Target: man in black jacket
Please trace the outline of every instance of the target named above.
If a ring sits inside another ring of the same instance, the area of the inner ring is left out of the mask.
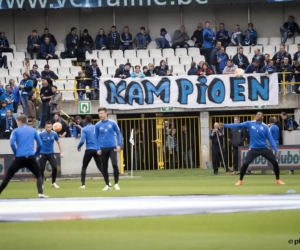
[[[232,145],[233,162],[233,166],[234,170],[233,174],[237,174],[236,173],[238,170],[238,148],[239,146],[243,146],[244,142],[245,141],[247,137],[247,133],[245,129],[230,129],[229,136],[229,140],[231,147]],[[234,123],[238,123],[240,122],[238,117],[234,117]]]
[[[83,33],[80,39],[80,47],[82,50],[84,54],[87,50],[90,54],[92,54],[92,50],[94,45],[94,42],[92,38],[89,34],[87,29],[84,29]]]
[[[295,32],[297,31],[300,36],[300,30],[298,25],[295,21],[294,23],[294,18],[293,16],[289,16],[288,18],[288,22],[285,22],[282,27],[280,27],[281,38],[282,40],[282,44],[285,44],[287,40],[287,38],[291,38],[293,37]]]
[[[59,133],[58,131],[57,133],[60,138],[64,138],[68,136],[67,135],[69,131],[69,127],[67,123],[63,120],[62,119],[59,113],[58,113],[53,116],[53,120],[52,122],[53,124],[57,122],[62,124],[62,129]]]
[[[99,82],[100,78],[102,74],[97,64],[97,60],[96,59],[92,59],[91,61],[92,65],[87,68],[85,74],[86,72],[86,77],[91,79],[93,80],[88,80],[87,83],[88,86],[93,89],[91,92],[91,100],[95,100],[99,99],[99,87],[100,89]]]
[[[41,77],[42,79],[46,79],[51,87],[53,86],[53,80],[57,80],[58,78],[58,76],[52,71],[50,69],[49,65],[45,65],[44,67],[44,71],[41,72]]]
[[[49,103],[51,98],[53,94],[52,89],[47,80],[45,78],[42,82],[43,87],[41,88],[40,93],[40,97],[42,102],[42,106],[41,110],[42,114],[40,126],[40,127],[42,130],[45,126],[46,121],[50,120],[50,108]]]
[[[50,39],[50,43],[53,43],[54,47],[58,44],[57,43],[55,36],[53,34],[49,33],[49,29],[47,28],[45,28],[44,31],[44,33],[41,37],[41,42],[43,43],[45,41],[45,37],[49,37]]]
[[[116,26],[112,26],[111,28],[111,32],[108,35],[107,39],[108,41],[107,40],[109,50],[119,50],[120,48],[121,40],[120,35],[116,30]]]
[[[13,130],[17,128],[18,126],[15,119],[12,117],[12,113],[11,110],[6,110],[6,117],[2,118],[2,119],[0,123],[0,131],[3,136],[3,139],[10,139],[11,134]]]
[[[247,57],[243,54],[243,49],[244,48],[240,47],[237,54],[233,57],[233,60],[234,64],[238,66],[238,68],[240,68],[244,70],[248,67],[249,63],[249,61]]]
[[[125,79],[130,77],[130,72],[131,64],[129,63],[124,64],[126,65],[120,65],[118,69],[116,70],[115,75],[114,77],[116,78],[120,78]]]
[[[76,59],[80,59],[85,58],[85,56],[81,49],[79,47],[79,39],[77,35],[77,28],[73,27],[72,26],[71,31],[66,37],[66,43],[67,51],[73,56],[78,58]]]
[[[292,59],[290,54],[286,51],[285,46],[286,45],[281,45],[279,51],[275,53],[272,59],[274,63],[274,65],[279,72],[282,64],[283,64],[284,58],[285,57],[289,58],[288,59],[288,62],[291,66],[292,62]]]
[[[294,85],[287,83],[290,83],[293,77],[293,74],[287,73],[284,72],[292,72],[292,66],[293,65],[289,64],[289,59],[288,57],[284,57],[283,62],[280,67],[278,71],[282,73],[278,75],[278,81],[279,83],[283,83],[283,75],[284,74],[285,74],[285,81],[287,85],[285,85],[286,89],[286,93],[288,94],[292,92],[295,93],[294,90]],[[280,85],[281,89],[282,89],[283,85]]]
[[[192,37],[191,38],[195,43],[194,47],[202,48],[203,42],[203,25],[202,23],[198,23],[197,28],[198,29],[194,32]]]

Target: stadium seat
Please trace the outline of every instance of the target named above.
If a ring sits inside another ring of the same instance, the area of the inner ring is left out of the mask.
[[[58,74],[58,68],[56,67],[50,67],[50,70],[54,72],[56,74]]]
[[[167,60],[165,58],[161,57],[155,57],[154,60],[154,64],[155,66],[159,66],[160,65],[160,61],[163,60]]]
[[[188,74],[185,72],[180,72],[176,74],[174,72],[173,75],[182,76],[186,76]]]
[[[249,61],[249,63],[251,63],[253,58],[253,54],[249,54],[247,55],[246,55]]]
[[[112,58],[106,58],[102,60],[102,63],[99,62],[99,66],[101,63],[102,65],[107,67],[110,66],[115,66],[115,60]]]
[[[187,50],[186,48],[176,48],[175,52],[175,56],[178,57],[183,57],[188,55]]]
[[[6,84],[9,84],[9,80],[12,80],[10,79],[14,80],[16,84],[19,84],[19,81],[24,78],[20,76],[19,77],[15,76],[7,76],[5,80]]]
[[[150,51],[149,49],[150,57],[154,58],[158,57],[156,58],[162,57],[162,51],[159,49],[151,49]]]
[[[99,66],[99,68],[102,74],[107,74],[107,67],[103,66]]]
[[[266,53],[270,54],[274,54],[275,52],[275,46],[273,45],[267,45],[269,46],[264,46],[263,51],[264,55]]]
[[[14,59],[13,53],[11,53],[3,52],[2,55],[3,57],[4,55],[7,56],[7,61],[13,61]]]
[[[233,57],[237,52],[238,47],[236,46],[228,46],[226,49],[226,53],[228,54],[229,58],[230,56]]]
[[[185,71],[188,72],[188,71],[191,67],[191,64],[186,64],[184,65],[185,67]]]
[[[0,80],[1,84],[4,85],[6,84],[6,78],[3,76],[0,76]],[[0,69],[0,75],[1,75],[1,67]]]
[[[115,60],[116,64],[115,62],[116,66],[122,65],[120,64],[125,64],[129,61],[127,59],[123,58],[116,58]]]
[[[11,61],[11,67],[13,68],[24,69],[24,65],[23,61],[18,61],[15,60]]]
[[[263,46],[257,45],[253,47],[252,46],[251,53],[253,56],[254,52],[255,48],[256,48],[260,49],[260,53],[263,53]]]
[[[124,53],[124,57],[127,58],[136,58],[137,56],[136,55],[136,51],[134,50],[125,50]]]
[[[14,44],[10,44],[9,46],[12,50],[13,48],[13,52],[16,52],[16,45]]]
[[[70,67],[70,71],[71,75],[77,76],[79,71],[82,71],[82,68],[79,66],[72,66],[74,67]]]
[[[36,62],[36,60],[30,60],[30,68],[32,68],[32,67]]]
[[[191,47],[192,48],[188,48],[188,55],[191,56],[196,56],[200,55],[200,52],[199,48]]]
[[[196,43],[192,40],[188,40],[187,43],[188,45],[189,43],[189,46],[193,47],[195,44]]]
[[[180,64],[184,65],[185,64],[190,64],[192,61],[192,57],[186,56],[184,57],[180,57]]]
[[[170,48],[166,49],[163,49],[162,52],[163,57],[174,57],[175,55],[174,54],[174,50]]]
[[[66,91],[68,92],[63,92],[62,95],[62,99],[67,101],[70,100],[68,101],[73,100],[75,99],[74,95],[74,91]]]
[[[288,50],[288,51],[293,57],[293,54],[297,52],[298,51],[297,44],[293,44],[295,45],[289,45]]]
[[[24,61],[25,59],[25,53],[23,52],[15,52],[14,54],[14,58],[15,60],[19,60]]]
[[[104,74],[101,76],[101,80],[102,79],[112,78],[112,76],[108,74]]]
[[[149,51],[147,50],[137,50],[137,57],[140,58],[149,58]]]
[[[270,37],[270,43],[268,44],[272,45],[276,45],[274,46],[279,45],[281,44],[281,38],[279,37]]]
[[[251,46],[243,46],[243,50],[244,54],[247,54],[251,53]]]
[[[18,44],[16,45],[17,51],[22,52],[27,52],[27,44]]]
[[[72,60],[70,59],[60,59],[60,63],[61,67],[72,67]]]
[[[200,61],[205,61],[205,57],[203,55],[199,55],[197,56],[193,56],[193,61],[196,62],[197,65]]]
[[[140,58],[128,58],[128,62],[131,63],[132,66],[139,65],[141,65],[141,61]]]
[[[174,57],[169,57],[165,58],[167,59],[167,64],[170,65],[180,65],[179,58],[180,57],[176,57],[172,56]]]
[[[173,65],[172,68],[174,74],[183,73],[183,71],[186,75],[185,70],[185,69],[184,65]]]
[[[70,83],[65,83],[64,85],[66,90],[74,90],[74,83],[73,85],[70,81]]]
[[[20,68],[13,68],[9,69],[9,76],[16,76],[17,77],[21,75],[22,74]]]
[[[294,37],[290,38],[288,38],[286,42],[286,45],[290,45],[294,44]]]
[[[294,40],[295,44],[299,44],[300,42],[300,36],[296,36]]]
[[[91,54],[87,51],[86,50],[85,57],[86,55],[86,60],[90,60],[95,59],[97,60],[98,59],[98,55],[97,51],[92,51],[92,54]]]
[[[101,50],[103,51],[100,50],[96,52],[98,52],[98,58],[101,59],[107,58],[111,58],[110,53],[110,51],[108,50]]]
[[[156,42],[154,41],[152,41],[148,44],[147,49],[149,49],[150,50],[158,48],[157,47]]]
[[[269,45],[269,38],[258,38],[257,41],[257,45],[265,46]]]
[[[58,73],[60,76],[63,75],[69,75],[70,74],[70,70],[69,67],[59,67],[58,69]]]
[[[142,58],[141,61],[141,71],[143,67],[144,66],[148,66],[149,63],[153,64],[154,62],[153,58],[148,58],[150,57],[146,58]]]
[[[56,47],[55,48],[55,54],[57,54],[57,51],[63,51],[64,52],[65,51],[65,47],[64,43],[57,43]]]
[[[44,66],[47,65],[47,61],[45,60],[36,60],[35,62],[38,66],[38,70],[41,71],[45,70],[44,69]]]
[[[124,58],[124,55],[122,50],[113,50],[111,56],[113,58]]]
[[[52,67],[56,67],[59,68],[60,67],[60,63],[59,60],[55,59],[51,60],[48,60],[48,64],[52,69]]]
[[[56,82],[55,85],[56,85],[58,90],[61,91],[65,89],[64,83],[62,83]]]
[[[108,67],[107,68],[107,73],[114,76],[117,68],[119,67],[113,66],[115,67],[111,66],[110,66]]]

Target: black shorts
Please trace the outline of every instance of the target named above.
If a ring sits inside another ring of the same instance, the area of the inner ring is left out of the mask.
[[[54,153],[50,154],[41,154],[39,161],[40,168],[45,170],[46,162],[48,161],[52,169],[53,168],[57,168],[57,164],[56,159]]]

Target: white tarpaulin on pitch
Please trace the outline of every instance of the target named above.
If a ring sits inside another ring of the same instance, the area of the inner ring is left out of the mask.
[[[278,105],[278,78],[277,74],[268,75],[260,74],[245,75],[239,78],[234,75],[191,76],[154,77],[150,78],[133,78],[123,79],[117,78],[105,79],[101,79],[100,101],[100,105],[112,109],[126,110],[131,109],[145,109],[167,107],[190,108],[229,107],[241,106],[274,105]]]

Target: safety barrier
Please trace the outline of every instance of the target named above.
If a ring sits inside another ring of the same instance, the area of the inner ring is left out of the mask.
[[[281,94],[286,95],[286,89],[287,85],[296,85],[299,89],[300,85],[299,87],[300,82],[295,82],[297,81],[291,82],[287,82],[286,79],[287,78],[286,75],[293,74],[295,73],[292,72],[279,72],[278,75],[282,74],[282,80],[281,84],[280,82],[278,82],[279,86],[282,85],[283,91],[283,93]],[[300,75],[300,72],[299,73]]]

